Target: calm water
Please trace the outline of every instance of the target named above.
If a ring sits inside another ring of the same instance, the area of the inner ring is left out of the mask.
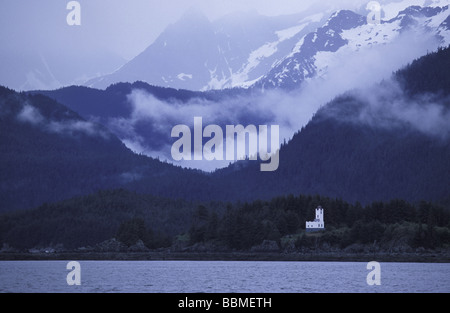
[[[66,269],[67,261],[15,261],[13,262],[0,262],[0,292],[110,292],[183,293],[201,292],[212,293],[274,293],[345,292],[450,292],[450,263],[443,264],[421,263],[381,263],[381,286],[368,286],[365,279],[370,271],[366,269],[367,263],[353,262],[219,262],[175,261],[81,261],[81,286],[68,286],[66,278],[70,271]]]

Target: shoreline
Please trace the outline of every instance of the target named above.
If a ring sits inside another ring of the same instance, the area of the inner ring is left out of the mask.
[[[450,255],[447,253],[378,253],[272,253],[238,252],[223,253],[211,252],[194,253],[192,252],[87,252],[61,252],[59,253],[0,253],[0,261],[56,261],[69,260],[92,261],[240,261],[305,262],[367,262],[371,261],[388,262],[436,263],[450,263]]]

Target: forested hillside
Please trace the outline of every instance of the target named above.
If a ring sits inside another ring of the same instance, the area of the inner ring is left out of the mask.
[[[364,91],[350,91],[322,107],[307,125],[295,134],[289,142],[280,148],[280,168],[274,173],[258,173],[258,165],[251,162],[237,164],[218,172],[218,176],[222,175],[224,181],[234,181],[227,191],[232,194],[242,192],[243,196],[266,199],[277,195],[290,193],[319,194],[334,197],[341,197],[347,201],[367,203],[377,200],[383,201],[399,198],[411,201],[430,200],[450,203],[450,119],[448,94],[450,90],[448,66],[450,58],[450,49],[446,48],[421,58],[394,75],[391,80],[383,82]]]
[[[241,161],[211,174],[181,168],[132,152],[104,126],[87,120],[63,105],[43,95],[19,93],[0,87],[0,184],[1,210],[35,209],[5,214],[0,217],[0,242],[18,248],[26,248],[62,245],[67,248],[94,245],[115,237],[128,247],[140,239],[149,248],[168,247],[203,247],[207,249],[243,250],[256,249],[263,241],[275,242],[277,249],[302,249],[317,245],[317,241],[304,236],[304,222],[312,218],[314,207],[321,204],[326,210],[326,230],[319,243],[342,249],[354,243],[368,244],[376,242],[381,250],[404,243],[409,249],[443,247],[449,244],[450,130],[448,120],[448,77],[449,47],[425,56],[395,74],[392,79],[365,90],[350,91],[322,107],[310,122],[281,147],[279,169],[274,172],[260,172],[258,161]]]
[[[89,194],[98,190],[120,187],[139,180],[144,176],[147,178],[146,188],[149,193],[177,196],[181,186],[191,185],[195,189],[196,182],[202,185],[204,175],[195,171],[185,170],[148,157],[135,154],[103,126],[82,119],[78,114],[48,97],[37,95],[20,94],[5,88],[0,88],[0,160],[1,164],[0,179],[0,212],[35,207],[45,202],[52,202],[65,199],[77,195]],[[185,184],[184,179],[189,180]]]
[[[258,199],[267,200],[280,195],[295,194],[317,194],[365,204],[375,201],[386,201],[399,198],[408,201],[434,201],[448,205],[450,198],[450,140],[448,104],[448,77],[449,47],[425,56],[395,74],[392,80],[383,82],[368,91],[352,91],[337,98],[320,109],[309,123],[280,148],[280,168],[275,172],[260,172],[258,161],[240,161],[225,169],[209,174],[181,168],[144,156],[134,154],[105,127],[87,120],[54,100],[38,94],[20,94],[5,88],[0,88],[0,159],[2,164],[0,198],[2,211],[31,208],[46,202],[53,202],[77,195],[89,194],[98,190],[122,187],[145,194],[190,200],[251,201]],[[154,93],[181,99],[193,96],[192,92],[155,88]],[[114,91],[125,97],[122,88],[131,88],[129,85],[111,87],[109,91],[91,99],[94,102],[106,96],[114,100]],[[110,114],[121,114],[122,106],[116,103],[101,100],[99,109],[109,104],[114,107]],[[89,98],[99,92],[84,88],[86,94],[80,98]],[[78,89],[68,89],[68,97]],[[225,97],[219,91],[213,97]],[[89,102],[79,109],[87,109]],[[144,84],[142,88],[152,88]]]
[[[447,96],[450,94],[450,77],[448,70],[450,67],[450,48],[439,48],[437,52],[431,53],[417,60],[395,73],[395,77],[401,82],[403,88],[411,95],[417,95],[425,93],[435,93]]]
[[[54,204],[45,204],[34,210],[6,214],[0,217],[0,243],[19,250],[35,248],[55,248],[63,251],[84,248],[114,251],[119,243],[123,253],[141,241],[147,249],[170,248],[175,251],[257,251],[286,251],[290,252],[314,249],[338,251],[344,249],[354,252],[370,249],[410,252],[417,248],[433,249],[448,246],[450,242],[450,212],[442,207],[428,202],[412,204],[402,200],[394,200],[387,202],[375,202],[364,207],[360,203],[351,204],[340,199],[317,196],[295,196],[277,197],[271,200],[240,203],[208,202],[192,202],[165,199],[122,190],[109,190],[82,197],[77,197]],[[305,221],[314,220],[314,209],[319,205],[325,208],[325,231],[316,236],[306,236],[305,231]],[[104,247],[104,242],[116,239],[116,245]]]

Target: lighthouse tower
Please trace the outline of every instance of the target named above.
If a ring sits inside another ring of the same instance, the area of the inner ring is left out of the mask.
[[[320,206],[318,206],[315,211],[315,220],[313,221],[307,221],[306,224],[306,232],[311,232],[320,231],[325,229],[324,222],[324,209]]]

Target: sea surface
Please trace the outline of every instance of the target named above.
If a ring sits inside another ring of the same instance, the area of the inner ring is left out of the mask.
[[[380,267],[379,276],[374,276],[373,268],[367,269],[367,263],[359,262],[280,262],[206,261],[80,261],[79,273],[72,272],[74,268],[67,269],[68,261],[1,261],[0,266],[0,292],[27,293],[234,293],[358,293],[386,292],[391,293],[450,293],[450,263],[379,263]],[[72,274],[79,274],[80,285],[68,285],[67,276],[73,278]],[[367,280],[368,275],[370,279],[378,277],[380,285],[368,285]]]

